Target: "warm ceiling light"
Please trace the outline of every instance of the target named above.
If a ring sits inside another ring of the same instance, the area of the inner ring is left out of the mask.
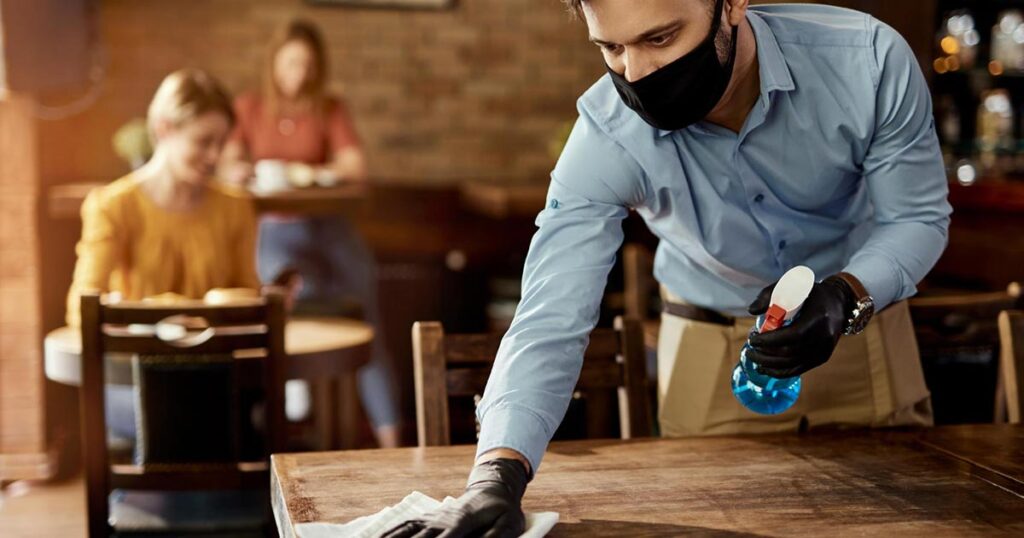
[[[1004,72],[1004,68],[1001,62],[997,60],[993,60],[989,62],[988,69],[990,73],[994,76],[1001,76]]]
[[[946,36],[940,41],[940,45],[944,53],[951,55],[958,53],[960,49],[959,43],[957,39],[951,36]]]
[[[946,63],[946,59],[943,57],[935,59],[933,63],[933,67],[936,73],[941,74],[945,74],[948,70]]]

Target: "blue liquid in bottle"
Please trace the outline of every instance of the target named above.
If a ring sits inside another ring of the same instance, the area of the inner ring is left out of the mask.
[[[791,407],[797,400],[801,386],[800,376],[780,379],[758,373],[756,369],[756,364],[747,358],[747,351],[751,347],[747,344],[741,349],[740,360],[733,372],[732,379],[732,388],[734,396],[747,408],[759,414],[772,415],[782,413]],[[754,328],[759,331],[765,318],[762,314],[757,320]],[[791,319],[784,324],[790,324]]]

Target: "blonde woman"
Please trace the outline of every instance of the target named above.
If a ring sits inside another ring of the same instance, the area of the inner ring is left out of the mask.
[[[138,170],[90,193],[82,206],[83,233],[77,247],[78,257],[67,302],[67,322],[77,326],[80,320],[79,297],[83,291],[115,292],[128,301],[169,294],[198,299],[213,288],[260,288],[260,281],[254,264],[256,223],[250,198],[213,180],[215,168],[235,120],[231,98],[214,78],[199,70],[180,70],[167,76],[157,90],[148,110],[148,127],[155,146],[152,158]],[[134,432],[130,391],[108,390],[108,420],[115,431],[130,436]]]
[[[328,95],[325,88],[328,77],[325,47],[318,29],[309,22],[291,21],[280,28],[271,40],[264,66],[263,92],[243,95],[235,102],[239,122],[225,151],[224,175],[235,182],[244,183],[252,178],[255,166],[261,161],[304,165],[312,168],[310,175],[320,178],[327,176],[334,182],[365,182],[367,178],[365,158],[345,103],[340,97]],[[334,314],[353,299],[360,304],[367,321],[379,327],[379,318],[372,256],[350,224],[341,216],[301,219],[269,215],[260,224],[258,269],[265,282],[295,269],[303,284],[297,298],[296,311]],[[397,447],[400,430],[395,391],[387,353],[380,338],[375,341],[372,361],[359,372],[360,397],[373,425],[379,446]],[[309,390],[300,382],[291,381],[286,392],[293,403]]]

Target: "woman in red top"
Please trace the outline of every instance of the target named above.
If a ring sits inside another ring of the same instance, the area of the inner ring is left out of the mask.
[[[241,95],[236,101],[237,127],[225,150],[224,176],[231,181],[247,183],[262,166],[281,169],[300,163],[308,176],[340,182],[363,182],[367,180],[365,158],[345,103],[339,98],[326,94],[327,64],[323,42],[315,25],[301,21],[291,21],[279,31],[270,44],[262,93]],[[259,272],[264,281],[272,280],[287,269],[296,268],[304,283],[297,297],[296,312],[336,313],[345,302],[354,299],[361,304],[367,321],[379,327],[372,256],[349,223],[343,217],[291,218],[270,215],[261,221],[258,251]],[[374,426],[379,445],[386,447],[397,446],[399,439],[399,419],[389,359],[380,339],[376,339],[373,359],[359,374],[360,397]],[[308,398],[308,389],[301,383],[289,382],[288,395]],[[259,161],[278,161],[264,166]]]

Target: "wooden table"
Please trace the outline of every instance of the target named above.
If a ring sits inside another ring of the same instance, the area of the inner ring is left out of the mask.
[[[547,183],[509,184],[478,181],[467,181],[459,185],[460,196],[465,207],[477,214],[496,219],[513,218],[533,219],[540,211],[544,209],[548,187]]]
[[[355,210],[366,200],[370,190],[369,186],[365,184],[350,184],[333,187],[312,187],[265,193],[254,192],[253,197],[258,213],[281,213],[306,216],[319,215],[336,215]]]
[[[285,348],[288,355],[287,374],[288,379],[306,379],[319,386],[317,408],[321,415],[319,431],[321,447],[350,447],[352,440],[343,433],[354,430],[358,422],[358,411],[350,406],[339,406],[340,394],[356,391],[355,371],[369,361],[374,332],[371,326],[359,320],[335,317],[294,317],[289,319],[285,328]],[[71,386],[81,386],[81,335],[78,328],[61,327],[47,334],[44,343],[45,374],[48,379]],[[107,364],[108,378],[114,381],[130,379],[130,356],[111,354]]]
[[[1024,428],[1017,426],[969,426],[917,431],[882,431],[712,438],[585,441],[553,444],[523,503],[526,511],[559,511],[560,522],[549,536],[665,536],[700,535],[733,537],[776,536],[1024,536]],[[473,454],[473,446],[273,455],[272,460],[272,502],[281,536],[294,537],[294,524],[314,521],[342,523],[395,503],[415,489],[439,499],[462,491]]]
[[[353,211],[367,199],[371,190],[368,184],[342,184],[334,187],[312,187],[263,193],[255,191],[252,195],[257,211],[263,213],[284,213],[294,215],[315,215],[336,214]],[[82,202],[92,189],[106,185],[105,183],[85,182],[56,185],[50,188],[48,196],[48,215],[52,218],[77,218],[80,214]]]

